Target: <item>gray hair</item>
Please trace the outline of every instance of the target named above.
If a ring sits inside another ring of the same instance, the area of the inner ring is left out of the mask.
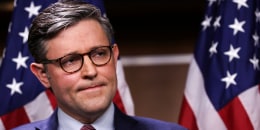
[[[53,38],[60,32],[66,28],[75,24],[84,19],[93,19],[100,23],[107,36],[110,43],[111,44],[112,44],[113,38],[113,30],[112,26],[109,21],[106,17],[102,17],[101,12],[98,8],[90,4],[80,1],[75,1],[77,0],[72,1],[66,0],[68,1],[60,1],[51,5],[45,9],[33,20],[32,25],[29,32],[28,42],[28,46],[30,51],[32,55],[35,59],[35,62],[40,63],[42,62],[42,60],[46,59],[46,52],[47,54],[46,44],[49,40]]]

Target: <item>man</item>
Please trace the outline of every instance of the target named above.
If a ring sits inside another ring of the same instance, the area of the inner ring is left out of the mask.
[[[101,130],[162,130],[175,129],[180,130],[185,128],[173,123],[169,123],[157,120],[140,117],[131,117],[124,114],[112,103],[117,87],[116,70],[116,64],[119,53],[117,45],[112,43],[113,32],[112,27],[108,20],[100,15],[100,11],[92,5],[83,2],[75,1],[68,1],[66,2],[58,2],[50,6],[38,15],[34,20],[31,27],[28,40],[29,48],[32,55],[35,59],[35,63],[30,64],[30,68],[33,73],[46,88],[50,88],[56,97],[58,105],[58,108],[51,117],[45,120],[36,122],[19,127],[16,129],[32,130],[30,129],[53,130],[80,130],[83,126],[92,127],[92,129]]]

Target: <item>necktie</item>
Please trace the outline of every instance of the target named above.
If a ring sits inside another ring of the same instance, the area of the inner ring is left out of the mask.
[[[80,130],[96,130],[94,127],[88,124],[86,124],[82,126]]]

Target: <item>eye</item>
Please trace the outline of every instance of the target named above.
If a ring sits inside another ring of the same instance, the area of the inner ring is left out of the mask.
[[[76,54],[71,54],[73,55],[68,55],[62,58],[60,61],[61,66],[65,68],[76,65],[81,62],[81,58],[82,59],[80,55]]]
[[[108,49],[104,48],[99,48],[97,49],[93,51],[92,50],[91,57],[94,58],[102,58],[107,56],[109,52]]]

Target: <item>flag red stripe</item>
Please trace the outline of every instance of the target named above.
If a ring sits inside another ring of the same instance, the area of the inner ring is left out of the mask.
[[[54,95],[53,94],[50,89],[47,89],[45,92],[47,96],[48,97],[52,107],[54,110],[57,106],[56,99]]]
[[[251,123],[249,118],[244,108],[239,99],[239,98],[236,97],[231,101],[223,108],[219,111],[219,113],[226,126],[229,130],[235,130],[239,129],[244,130],[252,130],[254,129],[252,124]]]
[[[8,130],[23,124],[27,123],[31,122],[30,121],[23,107],[17,109],[16,110],[5,115],[1,117],[3,123],[6,129]]]
[[[126,113],[126,111],[123,104],[121,97],[117,89],[114,99],[113,100],[113,101],[122,112]]]
[[[189,129],[190,130],[198,130],[198,125],[197,127],[196,119],[190,106],[187,101],[185,95],[182,102],[182,106],[179,119],[179,124],[180,124],[185,127]]]

